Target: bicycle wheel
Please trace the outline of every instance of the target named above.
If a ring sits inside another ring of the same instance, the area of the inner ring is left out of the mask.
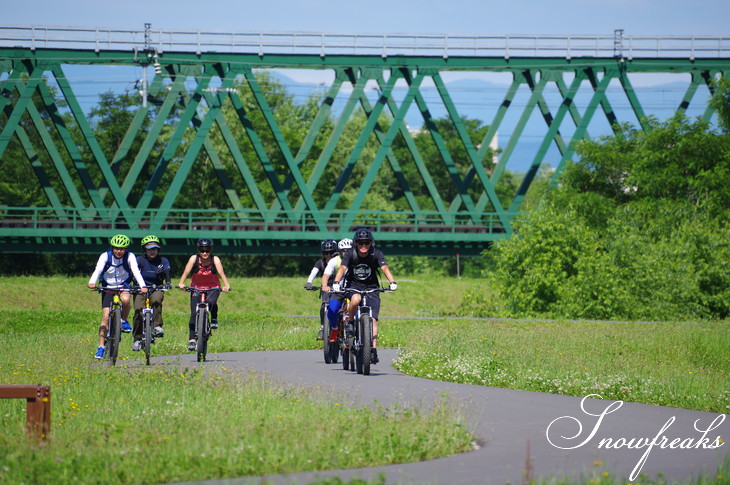
[[[152,311],[143,313],[143,344],[145,355],[146,365],[150,365],[150,355],[152,339],[153,327],[153,315]]]
[[[332,345],[329,341],[329,325],[324,327],[323,344],[323,350],[324,360],[326,364],[331,364],[331,351],[330,349]]]
[[[196,340],[197,362],[203,362],[206,360],[207,348],[207,341],[208,337],[207,332],[207,326],[208,322],[207,317],[207,312],[204,308],[200,308],[197,313],[196,322]]]
[[[361,320],[360,324],[362,335],[361,343],[363,367],[363,375],[370,375],[371,356],[372,340],[372,320],[370,315],[366,314],[361,316]]]
[[[122,320],[121,315],[121,309],[116,308],[112,312],[109,319],[110,327],[108,341],[108,357],[111,365],[115,365],[117,360],[119,347],[121,336],[121,324]]]
[[[349,370],[350,364],[350,350],[347,337],[345,337],[341,343],[341,348],[342,362],[343,370]]]
[[[320,322],[322,327],[323,352],[324,360],[326,364],[330,364],[332,362],[331,357],[331,345],[329,341],[330,329],[329,323],[326,317],[326,304],[323,302],[320,308]]]
[[[334,342],[330,342],[330,357],[331,363],[335,364],[338,363],[339,354],[340,350],[340,341],[339,336]]]
[[[354,352],[355,360],[355,366],[354,370],[359,374],[363,374],[363,365],[362,342],[361,321],[358,317],[355,321],[354,335],[352,340],[353,344],[351,348],[351,352]]]

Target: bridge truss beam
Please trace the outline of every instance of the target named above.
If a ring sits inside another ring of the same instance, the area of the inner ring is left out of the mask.
[[[204,234],[217,239],[232,253],[311,253],[312,244],[325,237],[346,238],[358,225],[372,226],[380,245],[402,253],[437,254],[477,254],[492,242],[512,235],[512,224],[551,146],[557,148],[554,179],[574,156],[575,143],[589,136],[588,127],[599,112],[611,127],[622,121],[606,91],[616,84],[643,129],[651,109],[643,106],[632,85],[631,73],[682,73],[690,78],[676,111],[684,113],[693,102],[703,106],[702,119],[709,120],[713,113],[705,100],[695,101],[698,87],[713,91],[713,80],[730,71],[730,58],[516,57],[494,57],[254,54],[202,52],[114,51],[0,47],[0,163],[29,163],[47,202],[43,206],[19,207],[10,204],[0,207],[0,248],[4,251],[64,250],[77,251],[103,243],[113,232],[124,232],[136,239],[153,232],[165,239],[169,248],[187,252],[185,245]],[[120,142],[111,153],[98,142],[99,132],[83,111],[65,72],[71,65],[156,67],[156,71]],[[282,127],[286,114],[279,112],[259,73],[276,69],[304,69],[330,71],[334,80],[316,100],[316,111],[298,142]],[[473,141],[444,76],[454,72],[508,72],[512,79],[501,101],[483,118],[487,125],[482,138]],[[515,194],[499,192],[499,184],[529,123],[535,116],[545,123],[544,135]],[[206,208],[204,188],[198,206],[180,200],[186,186],[199,181],[201,164],[208,164],[215,176],[210,189],[223,192],[227,207]],[[371,199],[372,189],[384,176],[393,179],[397,188],[390,210],[382,210]],[[497,163],[489,147],[510,113],[517,121]],[[433,113],[435,107],[445,112],[459,147],[456,151]],[[419,134],[428,134],[429,146],[442,161],[438,170],[427,164]],[[415,135],[405,123],[407,113],[420,112],[424,127]],[[515,102],[519,92],[527,93],[524,107]],[[425,89],[436,89],[438,100],[430,98]],[[378,94],[373,101],[365,90],[374,88]],[[575,101],[581,94],[587,100],[582,108]],[[24,159],[9,158],[21,152]]]

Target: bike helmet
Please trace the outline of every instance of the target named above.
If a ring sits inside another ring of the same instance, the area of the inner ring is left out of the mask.
[[[372,232],[366,228],[358,228],[355,232],[353,239],[355,241],[373,241],[374,239]]]
[[[118,248],[127,248],[131,244],[131,240],[128,236],[121,234],[113,236],[110,240],[110,246]]]
[[[212,249],[214,245],[212,240],[208,238],[200,238],[197,242],[197,248],[208,248]]]
[[[160,248],[160,241],[158,237],[154,235],[148,235],[141,240],[141,246],[145,249]]]
[[[337,242],[331,239],[326,239],[322,241],[321,246],[321,250],[323,253],[326,252],[333,252],[337,250]]]
[[[343,250],[352,248],[353,243],[352,239],[346,238],[341,240],[340,240],[338,244],[338,248],[339,250]]]

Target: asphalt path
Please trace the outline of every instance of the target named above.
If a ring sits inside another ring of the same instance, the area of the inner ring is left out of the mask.
[[[730,454],[730,420],[722,414],[590,398],[581,398],[436,381],[404,375],[391,366],[398,354],[395,350],[379,349],[380,363],[371,367],[371,375],[365,376],[343,370],[341,364],[324,364],[322,351],[270,351],[209,354],[206,366],[222,365],[230,369],[256,370],[281,383],[333,391],[338,396],[349,396],[351,403],[363,405],[431,407],[445,395],[458,411],[464,413],[470,430],[477,439],[476,449],[466,453],[428,461],[361,469],[350,469],[196,482],[210,484],[304,484],[330,477],[339,477],[346,481],[356,478],[371,480],[384,473],[387,484],[486,484],[525,483],[525,477],[579,478],[607,472],[614,477],[644,481],[639,472],[652,480],[662,477],[669,483],[694,478],[701,472],[715,478],[717,466]],[[156,359],[156,361],[195,366],[195,354]],[[379,439],[373,437],[375,447]]]

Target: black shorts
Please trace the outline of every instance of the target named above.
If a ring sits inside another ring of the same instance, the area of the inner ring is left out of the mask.
[[[101,307],[102,309],[107,308],[112,304],[115,293],[106,292],[102,292],[101,295]]]
[[[371,314],[372,318],[379,319],[380,301],[380,293],[375,292],[365,295],[361,295],[364,301],[366,300],[367,305],[371,310]],[[347,298],[352,298],[352,295],[356,292],[348,291],[346,292]],[[362,307],[362,300],[361,305]]]

